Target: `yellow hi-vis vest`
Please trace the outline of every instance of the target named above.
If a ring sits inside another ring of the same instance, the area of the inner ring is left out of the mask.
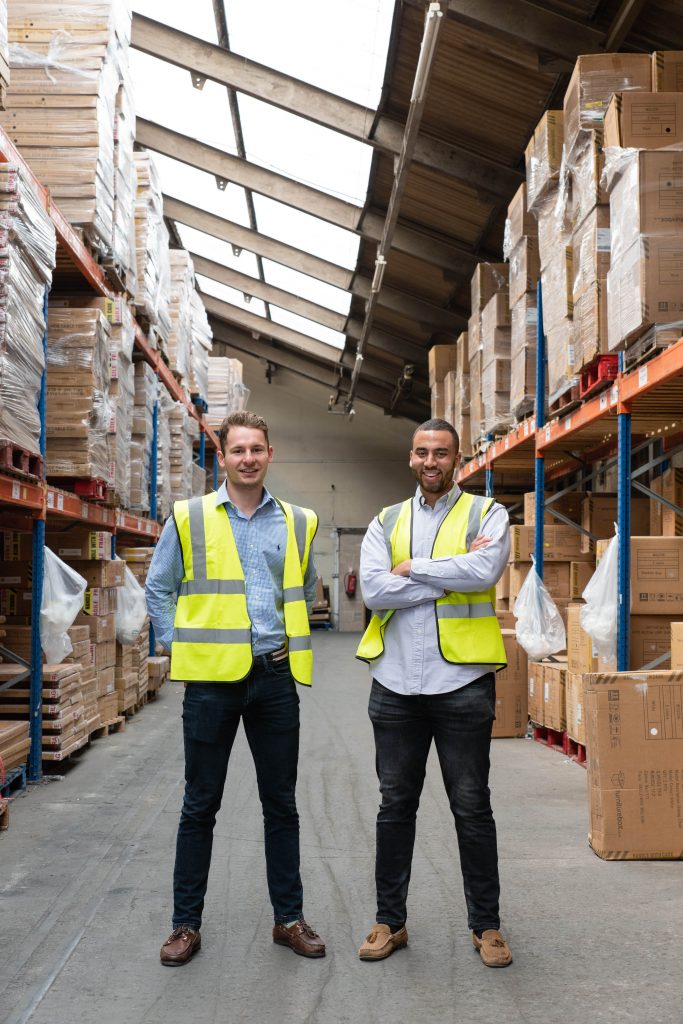
[[[495,610],[495,586],[484,591],[473,593],[449,593],[435,601],[438,640],[441,655],[448,662],[456,664],[490,664],[499,669],[506,666],[505,648]],[[493,503],[493,499],[475,496],[462,492],[439,526],[430,557],[435,558],[465,554],[479,531],[481,522]],[[379,516],[391,561],[392,568],[412,557],[412,526],[413,498],[383,509]],[[372,662],[384,653],[384,633],[395,610],[386,610],[374,614],[363,636],[356,655],[361,660]]]
[[[182,549],[184,573],[177,600],[171,656],[171,679],[184,681],[235,682],[244,679],[252,669],[251,623],[247,607],[245,579],[226,507],[216,503],[216,492],[204,496],[176,502],[173,512]],[[303,583],[313,539],[319,522],[315,512],[275,499],[284,512],[287,529],[283,576],[284,623],[288,642],[289,665],[296,682],[311,685],[313,660],[309,625]]]

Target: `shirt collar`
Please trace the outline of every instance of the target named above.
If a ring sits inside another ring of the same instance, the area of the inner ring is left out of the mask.
[[[461,493],[460,489],[455,480],[450,490],[447,494],[440,497],[435,504],[434,511],[439,510],[450,510]],[[416,489],[415,498],[416,503],[419,508],[429,507],[418,484]]]
[[[225,480],[221,485],[216,493],[216,505],[222,504],[231,506],[237,510],[237,507],[229,496],[227,488],[227,483]],[[275,500],[264,485],[262,499],[257,508],[257,510],[269,503],[275,504]]]

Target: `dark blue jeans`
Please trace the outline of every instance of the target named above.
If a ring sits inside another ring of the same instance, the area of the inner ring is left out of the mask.
[[[497,841],[488,785],[490,740],[495,713],[495,674],[489,673],[460,689],[445,694],[406,696],[395,693],[373,679],[368,712],[374,728],[377,770],[382,798],[376,825],[376,854],[377,922],[400,928],[406,921],[406,907],[416,829],[416,818],[431,743],[434,739],[445,787],[454,817],[470,928],[476,930],[500,928]]]
[[[302,916],[303,891],[299,872],[299,820],[295,800],[299,739],[299,699],[287,660],[276,664],[257,656],[251,674],[240,683],[189,683],[186,688],[183,706],[183,725],[185,756],[185,791],[176,844],[173,927],[181,925],[200,928],[208,880],[216,815],[221,805],[229,758],[239,724],[242,719],[256,770],[258,789],[264,816],[265,852],[268,888],[276,922],[288,922]]]

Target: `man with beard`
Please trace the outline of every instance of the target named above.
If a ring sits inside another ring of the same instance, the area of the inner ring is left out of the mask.
[[[382,510],[368,528],[361,550],[360,578],[364,602],[374,613],[356,655],[371,664],[373,676],[369,707],[376,745],[376,766],[382,798],[376,826],[376,862],[377,918],[358,954],[362,960],[381,960],[407,944],[406,909],[418,809],[429,750],[434,740],[457,834],[468,916],[474,947],[488,967],[505,967],[513,960],[510,950],[500,931],[497,841],[488,785],[490,741],[495,711],[495,671],[505,666],[505,650],[495,611],[495,586],[504,571],[510,548],[508,512],[492,500],[463,493],[453,479],[460,460],[458,434],[448,421],[432,418],[415,429],[409,463],[418,484],[414,497]]]

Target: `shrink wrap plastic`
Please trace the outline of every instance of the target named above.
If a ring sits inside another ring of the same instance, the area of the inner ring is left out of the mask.
[[[156,329],[161,340],[166,344],[171,328],[169,305],[170,281],[169,236],[163,217],[163,204],[161,187],[155,164],[148,151],[134,153],[137,184],[135,207],[136,284],[134,301],[137,308]]]
[[[562,618],[549,592],[532,564],[514,604],[513,613],[517,619],[516,628],[516,636],[519,643],[527,653],[530,660],[535,661],[541,660],[566,649],[566,632]]]
[[[188,386],[191,394],[197,394],[206,400],[208,395],[209,354],[212,347],[212,333],[204,305],[198,293],[193,289],[191,299],[191,339],[190,362]]]
[[[239,360],[226,357],[209,357],[208,389],[208,400],[209,410],[207,416],[207,423],[215,429],[219,428],[223,420],[230,412],[242,410],[246,408],[250,392],[244,385],[242,381],[242,364]]]
[[[171,250],[169,254],[170,272],[169,308],[171,324],[171,329],[168,337],[167,350],[170,367],[186,386],[189,373],[189,364],[192,339],[192,296],[194,292],[194,270],[191,258],[185,250]]]
[[[46,547],[44,551],[43,584],[43,591],[40,612],[41,645],[47,664],[53,665],[61,663],[74,649],[67,632],[83,607],[84,594],[87,587],[87,581]]]
[[[170,415],[175,403],[168,393],[162,388],[160,394],[158,422],[157,477],[157,500],[158,518],[163,522],[170,514],[172,507],[171,484],[171,444]]]
[[[45,286],[50,284],[55,263],[56,243],[54,227],[41,205],[29,180],[21,169],[11,164],[1,164],[0,169],[0,440],[7,440],[37,455],[40,449],[40,421],[38,409],[41,379],[44,368],[43,337],[45,332],[44,307]]]
[[[149,512],[150,463],[153,434],[153,411],[155,399],[159,389],[157,378],[151,366],[145,362],[134,363],[133,381],[134,385],[132,431],[130,454],[130,508],[139,511]],[[160,405],[159,424],[160,432],[162,427],[162,418]],[[167,394],[163,388],[161,394]]]

